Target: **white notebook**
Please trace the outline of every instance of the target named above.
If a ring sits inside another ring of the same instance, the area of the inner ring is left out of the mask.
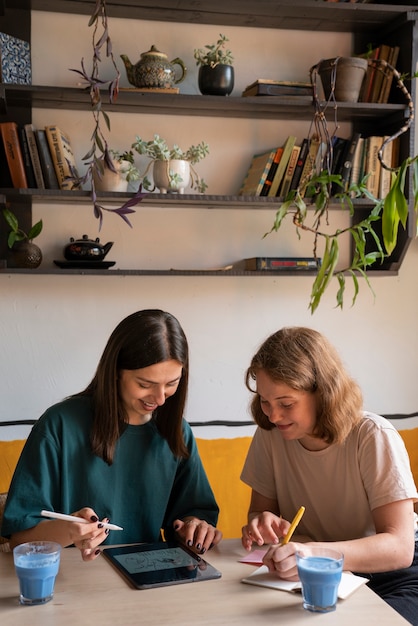
[[[263,565],[257,569],[241,581],[244,583],[280,590],[289,591],[296,591],[301,589],[301,584],[299,581],[295,582],[287,581],[278,578],[273,574],[269,572],[267,566]],[[341,582],[338,591],[338,596],[341,600],[346,598],[362,585],[369,581],[367,578],[355,575],[349,572],[343,572]]]

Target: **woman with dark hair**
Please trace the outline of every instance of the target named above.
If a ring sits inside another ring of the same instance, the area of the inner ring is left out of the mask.
[[[92,380],[86,389],[49,408],[33,427],[14,473],[5,509],[1,535],[10,538],[11,547],[30,540],[53,540],[64,546],[73,544],[81,550],[83,560],[93,560],[100,552],[98,546],[103,543],[133,543],[177,539],[200,554],[219,542],[222,535],[216,528],[218,508],[199,457],[192,431],[183,417],[188,385],[189,363],[187,339],[177,319],[169,313],[158,310],[144,310],[132,314],[121,321],[110,336]],[[43,520],[41,509],[84,517],[89,524],[57,520]],[[123,527],[123,531],[106,530],[102,523],[110,520]]]
[[[364,410],[360,388],[346,370],[336,350],[322,334],[310,328],[292,327],[282,329],[268,337],[254,356],[246,374],[246,386],[254,395],[251,407],[253,418],[258,425],[240,478],[253,489],[247,522],[242,531],[242,544],[248,550],[255,545],[271,544],[264,557],[264,564],[279,577],[288,580],[298,580],[295,553],[304,543],[304,552],[309,554],[309,546],[321,545],[336,549],[344,554],[344,568],[369,577],[369,586],[414,625],[418,626],[418,550],[414,538],[414,503],[418,497],[406,449],[400,435],[387,419]],[[280,544],[289,527],[289,523],[302,505],[306,509],[292,541],[285,545]]]

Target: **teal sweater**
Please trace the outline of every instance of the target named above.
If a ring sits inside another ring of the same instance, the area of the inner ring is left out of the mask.
[[[117,443],[113,463],[111,467],[91,452],[89,440],[92,418],[91,398],[87,397],[74,397],[50,407],[37,422],[30,433],[12,479],[0,534],[5,537],[38,524],[43,519],[39,512],[44,509],[70,514],[86,506],[93,508],[100,519],[107,517],[110,521],[123,527],[124,531],[110,531],[106,543],[154,542],[160,540],[160,529],[164,529],[166,540],[173,537],[172,525],[175,519],[193,515],[216,526],[218,515],[218,508],[198,454],[196,443],[188,422],[183,421],[184,438],[191,457],[181,460],[174,457],[165,439],[161,437],[153,420],[142,426],[128,426]]]

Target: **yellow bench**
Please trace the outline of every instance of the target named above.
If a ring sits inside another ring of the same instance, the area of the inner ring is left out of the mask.
[[[218,526],[222,531],[225,538],[235,538],[241,536],[241,529],[246,520],[250,497],[250,488],[241,482],[239,478],[251,439],[251,437],[236,437],[230,439],[226,438],[208,439],[196,439],[200,455],[220,509]],[[24,444],[24,440],[17,440],[13,441],[0,441],[0,494],[5,494],[8,490],[13,472]],[[418,428],[399,431],[408,450],[412,471],[416,482],[418,486]],[[415,509],[418,513],[418,505],[416,504]],[[2,509],[0,504],[0,519]]]

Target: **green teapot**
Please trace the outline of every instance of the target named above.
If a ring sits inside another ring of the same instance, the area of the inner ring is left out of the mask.
[[[126,69],[128,81],[137,88],[160,89],[174,88],[174,86],[183,81],[187,73],[187,69],[180,57],[168,62],[168,56],[161,52],[153,45],[150,50],[141,54],[138,62],[134,66],[125,54],[120,55],[124,63]],[[181,71],[179,76],[176,75],[175,65],[180,67]]]

